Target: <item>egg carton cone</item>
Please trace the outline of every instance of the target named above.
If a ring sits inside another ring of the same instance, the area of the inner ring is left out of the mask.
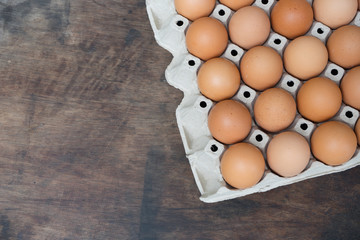
[[[255,186],[245,189],[236,189],[227,184],[221,175],[220,166],[221,157],[228,147],[212,137],[208,127],[207,120],[209,112],[216,103],[201,94],[197,84],[197,73],[204,61],[190,54],[187,50],[185,40],[186,31],[192,22],[176,12],[173,0],[146,0],[146,8],[155,39],[160,46],[167,50],[174,56],[164,73],[168,84],[184,92],[184,97],[176,110],[176,118],[180,134],[189,163],[197,186],[201,194],[200,200],[207,203],[212,203],[242,197],[250,194],[264,192],[279,187],[299,182],[304,180],[347,170],[360,165],[360,151],[358,147],[352,159],[340,166],[329,166],[317,160],[312,156],[306,169],[296,176],[288,178],[282,177],[274,173],[267,167],[262,179]],[[260,149],[265,157],[267,145],[276,134],[269,134],[258,127],[254,120],[252,129],[244,141],[252,144]],[[311,135],[319,124],[309,121],[297,113],[296,117],[290,127],[283,131],[296,131],[310,142]],[[241,82],[240,88],[232,99],[244,103],[253,117],[253,105],[260,93]],[[331,120],[341,121],[353,128],[359,118],[359,111],[342,103],[340,110]],[[286,89],[294,98],[304,82],[289,74],[284,70],[282,77],[275,87]],[[282,56],[286,47],[291,40],[273,31],[272,30],[264,45],[273,48]],[[339,85],[346,72],[343,68],[329,61],[327,66],[320,76],[327,77]],[[228,59],[239,67],[242,56],[247,51],[230,42],[221,57]],[[329,27],[315,20],[307,34],[316,37],[325,44],[332,31]],[[231,17],[235,12],[218,2],[210,16],[217,19],[227,26]],[[276,2],[275,0],[256,0],[253,5],[261,8],[269,15]],[[360,26],[360,11],[350,24]],[[307,1],[312,5],[312,0]]]

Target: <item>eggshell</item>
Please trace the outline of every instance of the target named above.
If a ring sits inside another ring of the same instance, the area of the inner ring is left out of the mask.
[[[253,6],[248,6],[238,9],[231,18],[228,26],[230,38],[232,42],[243,48],[248,49],[258,45],[262,45],[267,39],[270,33],[270,21],[268,16],[265,11],[257,7]]]
[[[327,47],[329,54],[329,60],[339,65],[344,68],[351,68],[355,66],[360,65],[360,27],[352,25],[347,25],[339,28],[334,31],[330,36],[327,42]]]
[[[360,118],[357,122],[356,126],[355,127],[355,131],[357,136],[358,144],[359,146],[360,144]]]
[[[353,68],[345,74],[345,75],[342,80],[340,85],[343,96],[343,101],[348,105],[359,110],[360,110],[360,66]]]
[[[239,102],[234,100],[224,100],[217,103],[211,110],[208,117],[208,126],[211,133],[214,138],[223,143],[228,144],[232,144],[240,141],[244,139],[249,133],[251,129],[252,119],[249,111],[246,106]]]
[[[237,67],[234,63],[229,60],[222,58],[213,58],[204,63],[200,68],[198,74],[198,86],[202,94],[212,100],[217,101],[223,100],[231,97],[236,93],[239,88],[240,84],[240,73]]]
[[[216,0],[195,0],[197,1],[191,0],[175,0],[174,2],[176,10],[178,13],[192,21],[202,17],[209,16],[215,7]]]
[[[220,56],[225,50],[228,44],[228,34],[226,29],[224,25],[220,21],[210,17],[204,17],[196,20],[190,25],[186,34],[186,43],[188,51],[195,56],[203,60],[207,60],[211,58]]]
[[[311,36],[301,36],[290,42],[286,48],[284,52],[284,65],[287,72],[296,77],[302,80],[306,80],[310,78],[314,77],[320,74],[325,68],[328,62],[328,53],[326,48],[322,41],[315,37]]]
[[[355,16],[357,12],[358,6],[358,1],[356,0],[314,0],[313,5],[315,19],[320,22],[328,26],[333,29],[335,29],[339,27],[350,23]]]
[[[244,82],[251,87],[257,90],[262,91],[268,88],[275,86],[280,79],[282,75],[283,71],[283,63],[280,55],[272,48],[264,46],[256,46],[245,53],[241,61],[240,65],[240,69]]]
[[[301,135],[295,132],[287,131],[279,134],[274,137],[270,142],[267,149],[267,160],[270,167],[273,171],[282,176],[287,177],[292,177],[297,175],[303,171],[309,163],[310,157],[310,147],[306,139]]]
[[[255,0],[219,0],[220,3],[230,8],[235,11],[243,7],[251,5],[254,1]]]
[[[258,97],[255,102],[254,109],[254,113],[255,119],[258,125],[268,131],[272,132],[276,132],[284,129],[288,127],[293,121],[295,117],[296,113],[296,104],[294,99],[291,94],[284,90],[279,88],[270,88],[261,93]]]
[[[341,91],[337,84],[331,80],[327,78],[323,77],[318,77],[309,80],[302,85],[298,92],[297,97],[297,105],[299,113],[304,117],[312,121],[316,122],[320,122],[325,121],[329,119],[335,115],[339,110],[341,106],[342,102],[342,96]]]
[[[271,22],[273,30],[278,33],[290,39],[293,39],[297,37],[306,33],[310,28],[312,24],[313,20],[313,11],[311,5],[305,0],[282,0],[277,2],[273,9],[271,13]]]
[[[342,164],[346,162],[351,159],[355,152],[357,147],[357,140],[356,136],[354,132],[349,126],[344,123],[336,121],[329,121],[322,124],[317,128],[315,130],[311,138],[311,147],[313,155],[319,160],[323,162],[328,165],[334,166]]]
[[[248,143],[239,143],[231,146],[225,151],[221,160],[221,172],[224,179],[227,183],[236,188],[241,189],[247,188],[252,186],[256,184],[260,181],[264,174],[265,168],[265,161],[263,156],[260,150],[254,146]]]

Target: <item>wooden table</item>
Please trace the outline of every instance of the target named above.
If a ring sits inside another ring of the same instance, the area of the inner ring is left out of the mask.
[[[55,239],[67,240],[74,239],[188,239],[322,239],[326,240],[351,239],[360,239],[360,168],[283,187],[265,193],[255,194],[234,200],[211,204],[201,202],[182,144],[175,117],[175,110],[182,98],[182,93],[165,82],[164,72],[172,57],[168,52],[158,46],[153,37],[143,0],[126,1],[118,0],[0,0],[0,7],[0,183],[0,240]]]

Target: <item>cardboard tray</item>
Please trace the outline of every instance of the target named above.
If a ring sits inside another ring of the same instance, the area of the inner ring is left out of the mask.
[[[188,159],[198,188],[201,194],[200,200],[208,203],[221,201],[240,197],[254,193],[263,192],[282,186],[320,176],[343,171],[360,165],[360,151],[358,146],[355,154],[351,160],[339,166],[328,166],[317,160],[312,156],[307,168],[299,175],[289,178],[280,177],[267,168],[261,181],[253,187],[241,190],[232,188],[223,180],[220,170],[220,162],[221,156],[227,147],[219,142],[213,139],[207,125],[207,116],[214,103],[199,93],[197,82],[197,72],[203,61],[189,53],[186,48],[185,39],[185,33],[191,22],[182,16],[177,14],[174,5],[174,0],[146,0],[147,11],[152,29],[157,43],[173,55],[173,59],[165,72],[167,82],[184,93],[184,98],[176,110],[176,118],[186,155]],[[257,146],[265,154],[267,145],[274,135],[264,132],[253,123],[253,128],[245,141]],[[242,82],[239,90],[233,98],[245,104],[252,114],[253,105],[259,93]],[[295,121],[287,130],[293,130],[304,136],[308,141],[317,124],[303,118],[298,112]],[[337,115],[332,119],[344,122],[353,128],[359,116],[359,111],[343,104]],[[285,89],[295,97],[303,82],[287,74],[284,69],[283,75],[276,87]],[[281,56],[290,40],[272,31],[264,45],[274,48]],[[329,62],[321,76],[327,77],[339,84],[345,73],[344,69],[333,63]],[[315,36],[325,43],[332,30],[320,22],[314,21],[312,26],[307,35]],[[225,6],[217,2],[211,16],[219,20],[226,26],[234,12]],[[232,61],[238,66],[245,51],[236,45],[229,42],[228,46],[222,56]],[[266,1],[256,0],[253,5],[260,7],[269,15],[276,1],[272,0]],[[360,26],[360,13],[359,11],[351,24]],[[307,1],[312,5],[312,0]]]

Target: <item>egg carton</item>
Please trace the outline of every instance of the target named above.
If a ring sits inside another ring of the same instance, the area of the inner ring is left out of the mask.
[[[160,46],[167,50],[173,55],[173,59],[166,69],[165,76],[168,83],[184,93],[184,97],[176,110],[176,119],[186,155],[189,161],[194,178],[201,195],[200,200],[207,203],[211,203],[240,197],[254,193],[262,192],[308,179],[343,171],[360,165],[360,151],[358,147],[352,159],[339,166],[328,166],[317,160],[312,156],[306,169],[297,176],[286,178],[274,174],[267,166],[263,177],[259,183],[252,187],[245,189],[234,189],[225,182],[220,171],[220,160],[227,146],[217,141],[212,137],[207,124],[208,113],[215,103],[201,94],[197,85],[197,71],[204,62],[187,51],[185,40],[185,34],[191,22],[186,18],[176,13],[173,0],[146,0],[146,6],[151,26],[153,30],[155,39]],[[265,154],[268,143],[277,134],[270,134],[259,129],[253,121],[252,129],[244,141],[255,145]],[[241,81],[240,88],[233,98],[247,106],[253,117],[253,105],[259,93]],[[290,127],[286,129],[298,132],[309,141],[312,133],[318,125],[304,118],[297,112],[296,118]],[[359,117],[359,111],[343,103],[338,113],[331,119],[345,122],[353,129]],[[292,76],[285,71],[276,87],[285,89],[295,97],[303,82]],[[274,48],[282,57],[284,51],[290,40],[271,30],[270,34],[264,45]],[[320,75],[328,78],[339,84],[346,71],[336,64],[329,62],[326,67]],[[221,57],[229,59],[239,67],[240,62],[245,50],[230,42]],[[315,36],[325,43],[332,31],[329,27],[319,22],[314,21],[307,35]],[[210,16],[219,20],[226,26],[234,12],[227,7],[217,2],[215,8]],[[275,0],[256,0],[253,5],[261,8],[269,15],[276,2]],[[359,10],[351,24],[360,26],[360,13]],[[312,5],[312,0],[307,1]]]

